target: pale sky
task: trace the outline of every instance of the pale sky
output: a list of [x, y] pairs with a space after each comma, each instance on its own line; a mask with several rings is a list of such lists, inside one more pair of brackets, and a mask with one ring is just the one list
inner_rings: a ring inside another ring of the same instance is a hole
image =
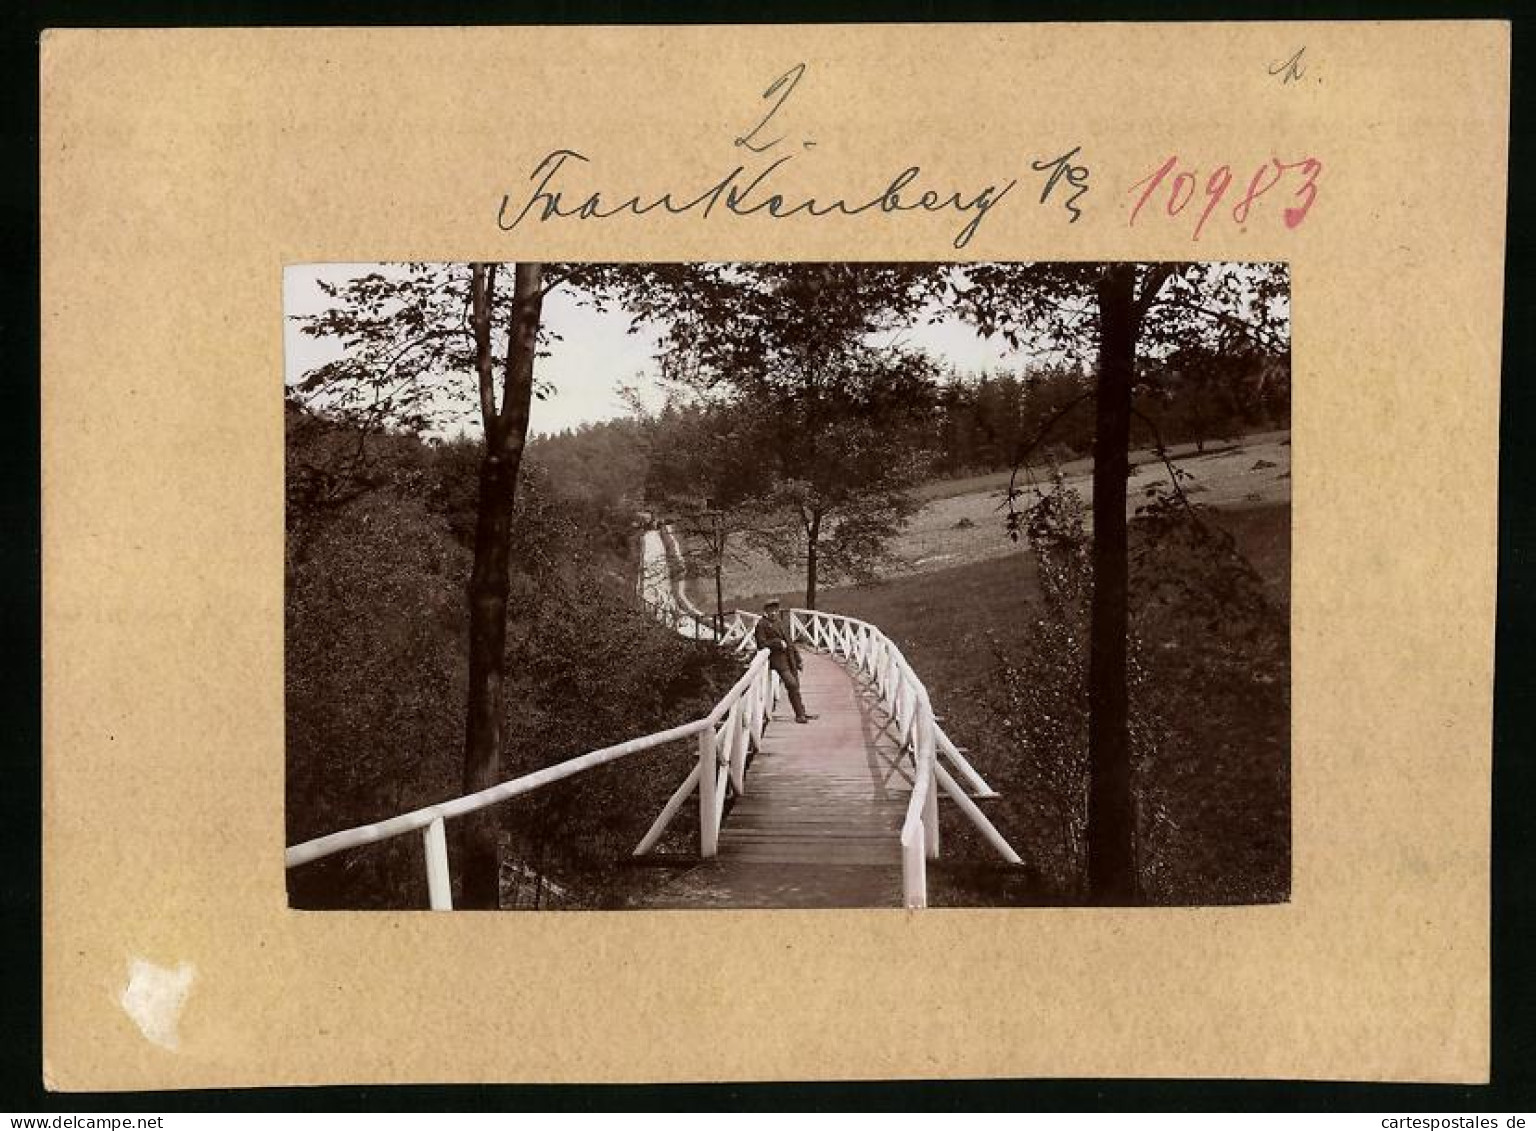
[[[546, 326], [563, 337], [550, 345], [550, 356], [537, 361], [537, 378], [554, 386], [553, 395], [532, 405], [530, 431], [533, 435], [626, 415], [628, 409], [618, 393], [622, 385], [636, 386], [648, 406], [659, 407], [665, 395], [655, 358], [658, 336], [655, 331], [628, 334], [629, 317], [621, 311], [601, 314], [582, 307], [557, 287], [546, 299], [543, 310]], [[302, 336], [289, 316], [319, 313], [329, 304], [316, 281], [340, 282], [381, 269], [378, 264], [305, 264], [286, 267], [284, 274], [284, 326], [285, 382], [292, 383], [309, 370], [341, 354], [337, 341]], [[915, 326], [901, 333], [900, 340], [963, 372], [1022, 365], [1023, 355], [1009, 350], [1001, 340], [986, 341], [958, 319], [937, 324]], [[464, 373], [463, 396], [467, 406], [475, 397], [473, 373]]]

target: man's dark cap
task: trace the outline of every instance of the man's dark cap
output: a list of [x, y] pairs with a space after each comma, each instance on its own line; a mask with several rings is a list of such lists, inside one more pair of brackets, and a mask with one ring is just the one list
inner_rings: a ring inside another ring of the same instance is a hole
[[770, 598], [765, 601], [763, 607], [765, 608], [778, 607], [782, 604], [778, 598]]

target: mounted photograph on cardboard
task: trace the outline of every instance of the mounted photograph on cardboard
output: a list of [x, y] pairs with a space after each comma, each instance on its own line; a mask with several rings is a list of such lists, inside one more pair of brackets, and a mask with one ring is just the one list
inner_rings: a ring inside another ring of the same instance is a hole
[[795, 263], [639, 264], [424, 263], [296, 265], [286, 269], [286, 857], [291, 905], [306, 908], [561, 909], [1243, 904], [1284, 901], [1289, 895], [1290, 279], [1279, 263]]
[[1487, 1081], [1493, 1033], [1491, 787], [1511, 29], [1493, 21], [53, 30], [39, 41], [42, 560], [42, 1074], [66, 1091], [359, 1083], [587, 1083], [1065, 1078]]

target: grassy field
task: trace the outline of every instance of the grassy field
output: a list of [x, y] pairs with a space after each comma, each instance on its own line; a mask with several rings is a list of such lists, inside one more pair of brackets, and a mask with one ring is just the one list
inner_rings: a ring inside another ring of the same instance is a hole
[[[1011, 556], [1018, 548], [1008, 539], [1004, 523], [1009, 472], [998, 473], [925, 483], [914, 492], [924, 504], [892, 546], [898, 563], [891, 576], [926, 574], [984, 560]], [[1170, 453], [1176, 465], [1189, 477], [1181, 482], [1192, 501], [1223, 509], [1243, 509], [1290, 502], [1290, 439], [1285, 431], [1246, 436], [1236, 443], [1209, 444], [1202, 454], [1192, 445], [1177, 446]], [[742, 603], [754, 607], [762, 595], [791, 594], [794, 604], [803, 603], [803, 578], [797, 571], [781, 568], [763, 553], [745, 552], [726, 565], [723, 587], [727, 603]], [[1152, 452], [1132, 452], [1129, 514], [1145, 500], [1144, 489], [1168, 483], [1168, 470]], [[1068, 483], [1092, 505], [1091, 460], [1080, 460], [1061, 466]], [[689, 595], [701, 608], [714, 608], [713, 580], [695, 577], [686, 583]]]
[[[1245, 435], [1236, 441], [1208, 441], [1202, 449], [1194, 443], [1174, 445], [1167, 450], [1172, 462], [1183, 463], [1197, 459], [1207, 460], [1235, 453], [1284, 445], [1289, 438], [1288, 432], [1283, 430]], [[996, 471], [982, 474], [930, 481], [917, 489], [916, 495], [923, 500], [934, 500], [982, 492], [996, 495], [1005, 490], [1010, 480], [1009, 471]], [[1084, 457], [1060, 464], [1060, 470], [1070, 481], [1091, 477], [1092, 458]], [[1152, 450], [1131, 451], [1129, 459], [1133, 467], [1155, 465], [1160, 461]]]

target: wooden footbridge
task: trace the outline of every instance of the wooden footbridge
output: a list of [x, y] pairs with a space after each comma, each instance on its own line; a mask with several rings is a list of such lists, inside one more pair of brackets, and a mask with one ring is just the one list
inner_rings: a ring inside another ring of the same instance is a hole
[[668, 827], [686, 812], [697, 821], [700, 863], [663, 888], [649, 904], [656, 907], [926, 907], [928, 899], [927, 861], [940, 855], [942, 797], [971, 822], [1004, 860], [1017, 865], [1019, 858], [975, 802], [995, 795], [939, 725], [925, 688], [896, 645], [875, 626], [852, 618], [801, 609], [790, 610], [791, 632], [804, 653], [803, 694], [814, 721], [798, 726], [781, 706], [779, 680], [768, 664], [768, 652], [753, 650], [754, 615], [737, 611], [721, 626], [708, 621], [667, 585], [668, 600], [647, 599], [651, 610], [684, 635], [712, 640], [745, 660], [744, 674], [705, 718], [590, 753], [460, 798], [292, 846], [285, 853], [288, 868], [396, 836], [422, 835], [431, 908], [452, 909], [445, 822], [596, 767], [685, 740], [697, 746], [696, 761], [633, 852], [650, 854]]
[[910, 799], [912, 778], [875, 696], [851, 679], [846, 669], [829, 655], [808, 652], [801, 675], [802, 693], [816, 717], [809, 725], [794, 725], [789, 710], [773, 711], [757, 740], [744, 793], [735, 794], [718, 836], [715, 857], [688, 871], [652, 898], [651, 907], [853, 907], [898, 905], [902, 900], [900, 834]]

